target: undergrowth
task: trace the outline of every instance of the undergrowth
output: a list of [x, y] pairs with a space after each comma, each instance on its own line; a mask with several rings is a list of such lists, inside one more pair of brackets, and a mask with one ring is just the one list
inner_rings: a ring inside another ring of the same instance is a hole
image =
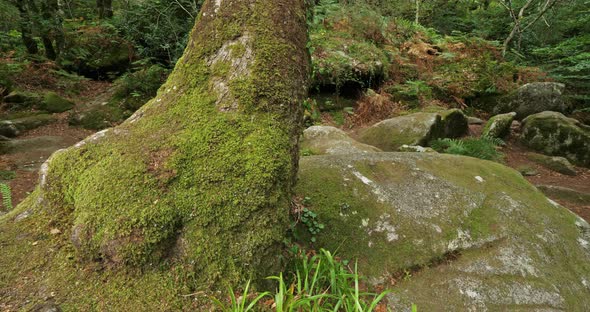
[[12, 202], [12, 197], [11, 190], [9, 185], [4, 183], [0, 183], [0, 193], [2, 196], [2, 204], [5, 210], [12, 210], [13, 207]]
[[486, 160], [499, 161], [503, 156], [503, 154], [497, 150], [497, 147], [504, 144], [502, 140], [495, 138], [484, 137], [479, 138], [457, 139], [450, 139], [448, 138], [436, 140], [430, 143], [431, 147], [438, 152], [459, 155], [469, 156]]
[[310, 257], [303, 255], [295, 261], [294, 273], [268, 277], [269, 280], [276, 281], [277, 287], [274, 291], [255, 294], [250, 293], [250, 281], [245, 285], [243, 293], [238, 297], [230, 286], [228, 289], [230, 298], [224, 302], [216, 298], [210, 298], [219, 309], [226, 312], [267, 311], [277, 311], [281, 312], [292, 311], [326, 311], [369, 312], [384, 307], [383, 298], [392, 291], [387, 290], [377, 294], [367, 292], [362, 289], [356, 263], [353, 270], [349, 269], [347, 261], [340, 261], [329, 251], [321, 249], [319, 253]]

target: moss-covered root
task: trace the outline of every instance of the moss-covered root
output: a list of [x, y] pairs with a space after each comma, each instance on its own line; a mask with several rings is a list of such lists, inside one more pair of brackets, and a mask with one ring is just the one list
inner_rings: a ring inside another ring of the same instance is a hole
[[[276, 268], [276, 258], [287, 223], [288, 205], [297, 168], [297, 149], [301, 118], [300, 103], [305, 95], [309, 69], [309, 59], [306, 48], [305, 9], [303, 0], [216, 0], [205, 3], [184, 55], [158, 95], [121, 126], [101, 132], [71, 148], [54, 155], [43, 168], [40, 185], [33, 198], [27, 200], [14, 212], [32, 211], [30, 218], [45, 218], [46, 225], [23, 229], [28, 231], [60, 225], [64, 248], [73, 248], [73, 255], [85, 264], [102, 263], [115, 270], [169, 264], [183, 268], [192, 286], [214, 287], [221, 281], [238, 283], [251, 277], [264, 277]], [[3, 218], [0, 227], [16, 226], [15, 218]], [[47, 270], [59, 270], [64, 266], [54, 266]]]

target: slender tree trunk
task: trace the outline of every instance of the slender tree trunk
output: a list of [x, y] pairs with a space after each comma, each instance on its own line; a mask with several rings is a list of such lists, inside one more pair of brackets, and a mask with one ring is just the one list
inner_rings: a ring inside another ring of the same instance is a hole
[[99, 18], [100, 19], [110, 18], [113, 17], [112, 2], [112, 0], [96, 0], [96, 4], [98, 12]]
[[[42, 167], [39, 187], [16, 211], [31, 211], [39, 221], [60, 225], [67, 240], [62, 248], [71, 248], [81, 263], [102, 262], [112, 268], [154, 266], [163, 263], [175, 263], [191, 273], [193, 286], [225, 286], [216, 284], [221, 278], [230, 283], [265, 277], [278, 267], [276, 257], [281, 253], [283, 236], [287, 230], [289, 207], [298, 164], [298, 143], [302, 120], [301, 103], [306, 95], [310, 67], [307, 47], [305, 0], [210, 0], [205, 2], [184, 54], [157, 96], [120, 126], [100, 132], [73, 147], [55, 154]], [[35, 225], [22, 231], [35, 231], [50, 227]], [[55, 264], [50, 270], [63, 270], [64, 266]], [[22, 226], [26, 223], [12, 223], [6, 226]]]
[[415, 14], [415, 23], [418, 24], [419, 24], [420, 20], [420, 14], [421, 4], [422, 0], [414, 0], [416, 1]]
[[29, 54], [38, 54], [38, 47], [33, 37], [33, 22], [31, 19], [31, 15], [27, 7], [25, 0], [19, 0], [16, 2], [20, 17], [21, 37], [26, 48]]

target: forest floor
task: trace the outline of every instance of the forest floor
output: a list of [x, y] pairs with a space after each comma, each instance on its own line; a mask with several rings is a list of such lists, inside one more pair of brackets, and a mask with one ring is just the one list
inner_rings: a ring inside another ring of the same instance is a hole
[[[73, 127], [68, 124], [69, 112], [59, 114], [54, 114], [56, 121], [41, 127], [23, 132], [15, 139], [22, 140], [45, 137], [46, 138], [53, 138], [50, 142], [21, 152], [0, 155], [0, 171], [15, 171], [15, 178], [7, 182], [11, 189], [13, 207], [24, 200], [29, 193], [33, 191], [38, 181], [38, 171], [43, 162], [56, 150], [69, 147], [95, 132], [78, 127]], [[15, 80], [20, 90], [41, 94], [48, 91], [52, 91], [75, 102], [75, 108], [85, 107], [89, 103], [101, 98], [111, 90], [112, 83], [86, 79], [78, 81], [73, 85], [64, 84], [62, 79], [56, 79], [54, 74], [49, 74], [52, 64], [45, 66], [30, 66]], [[76, 93], [71, 93], [71, 88], [75, 88]]]

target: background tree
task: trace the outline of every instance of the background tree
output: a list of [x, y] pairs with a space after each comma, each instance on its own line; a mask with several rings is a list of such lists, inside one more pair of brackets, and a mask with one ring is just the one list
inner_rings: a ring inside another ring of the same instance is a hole
[[112, 18], [113, 16], [112, 0], [96, 0], [96, 3], [98, 14], [99, 19]]

